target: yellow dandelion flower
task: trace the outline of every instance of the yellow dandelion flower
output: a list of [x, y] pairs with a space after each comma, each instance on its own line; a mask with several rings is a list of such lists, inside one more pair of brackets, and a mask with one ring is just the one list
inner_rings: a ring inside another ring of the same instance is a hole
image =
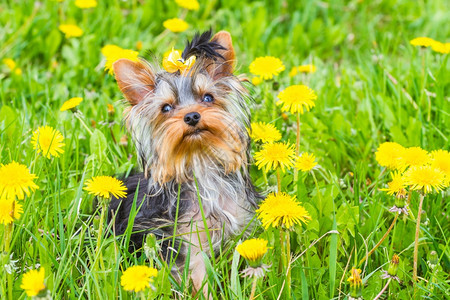
[[60, 109], [60, 111], [72, 110], [74, 108], [80, 104], [83, 100], [83, 98], [79, 97], [74, 97], [64, 102]]
[[396, 169], [400, 167], [401, 159], [405, 150], [405, 148], [397, 143], [393, 142], [385, 142], [380, 145], [375, 153], [377, 162], [382, 166], [392, 170], [392, 169]]
[[20, 76], [22, 74], [22, 70], [19, 68], [18, 68], [16, 63], [13, 59], [9, 58], [6, 58], [1, 61], [7, 66], [10, 71], [11, 72], [15, 74]]
[[126, 291], [132, 291], [137, 292], [142, 291], [149, 287], [151, 282], [153, 282], [153, 278], [157, 276], [158, 272], [155, 268], [151, 268], [146, 266], [133, 266], [124, 271], [121, 277], [121, 284]]
[[181, 19], [177, 18], [171, 18], [173, 19], [169, 19], [163, 22], [163, 26], [167, 29], [173, 32], [177, 33], [182, 32], [188, 29], [189, 26], [188, 23]]
[[388, 183], [388, 188], [383, 189], [379, 189], [382, 191], [386, 191], [389, 195], [392, 195], [397, 194], [395, 195], [402, 194], [402, 196], [405, 192], [406, 185], [405, 180], [401, 173], [399, 172], [393, 172], [392, 174], [391, 172], [392, 181]]
[[66, 38], [79, 37], [83, 34], [83, 30], [79, 27], [77, 25], [69, 24], [62, 24], [58, 27], [60, 31], [64, 33]]
[[126, 196], [126, 188], [121, 180], [108, 176], [96, 176], [86, 181], [86, 185], [84, 189], [91, 194], [102, 197], [107, 199], [113, 196], [117, 198], [122, 198]]
[[351, 272], [350, 270], [351, 275], [347, 280], [350, 284], [352, 286], [360, 286], [362, 285], [362, 281], [360, 276], [361, 272], [361, 270], [353, 267], [352, 268]]
[[114, 55], [115, 52], [120, 52], [118, 51], [124, 50], [122, 48], [116, 45], [110, 44], [108, 44], [101, 48], [101, 53], [106, 57], [113, 55]]
[[95, 0], [76, 0], [75, 3], [76, 6], [82, 9], [84, 9], [93, 8], [97, 6], [97, 1]]
[[124, 49], [118, 46], [114, 45], [105, 45], [101, 50], [102, 54], [104, 55], [106, 59], [105, 66], [105, 70], [107, 70], [111, 76], [112, 75], [114, 74], [113, 65], [117, 60], [124, 58], [135, 62], [139, 61], [139, 57], [138, 59], [139, 52], [132, 50], [128, 49]]
[[261, 150], [255, 154], [254, 158], [255, 158], [258, 169], [264, 168], [266, 172], [271, 169], [276, 170], [279, 166], [284, 173], [285, 168], [290, 168], [294, 165], [295, 153], [293, 144], [279, 142], [277, 143], [268, 143], [264, 144]]
[[448, 54], [450, 51], [450, 43], [443, 43], [436, 41], [431, 45], [432, 50], [436, 52], [438, 52], [444, 54]]
[[432, 45], [436, 41], [430, 38], [426, 37], [417, 37], [419, 38], [415, 38], [412, 40], [410, 42], [411, 45], [416, 46], [428, 47]]
[[38, 295], [40, 291], [44, 290], [45, 288], [44, 280], [45, 278], [45, 270], [42, 266], [39, 271], [37, 270], [31, 270], [24, 274], [22, 279], [22, 283], [20, 287], [25, 290], [26, 294], [30, 297], [32, 297]]
[[189, 71], [194, 64], [195, 64], [196, 58], [195, 56], [191, 56], [186, 60], [183, 59], [181, 55], [181, 51], [172, 49], [172, 51], [165, 56], [163, 60], [163, 66], [166, 71], [170, 73], [173, 73], [179, 71], [182, 73]]
[[306, 152], [305, 153], [301, 153], [303, 154], [297, 158], [296, 165], [295, 165], [297, 170], [298, 169], [304, 172], [307, 172], [313, 169], [317, 164], [317, 162], [315, 162], [315, 158], [314, 154], [310, 154]]
[[9, 58], [6, 58], [2, 60], [5, 65], [11, 70], [9, 71], [14, 71], [14, 70], [16, 67], [16, 63], [13, 59]]
[[272, 124], [270, 124], [262, 122], [257, 122], [259, 123], [252, 123], [251, 126], [251, 137], [255, 142], [260, 141], [263, 143], [268, 143], [275, 142], [281, 139], [281, 134], [279, 130]]
[[427, 164], [430, 162], [430, 157], [427, 151], [419, 147], [409, 147], [404, 150], [399, 163], [401, 168], [405, 169], [405, 168], [413, 166], [419, 166]]
[[286, 193], [281, 192], [276, 194], [274, 193], [269, 194], [256, 211], [258, 214], [258, 219], [260, 219], [264, 228], [267, 229], [271, 226], [274, 227], [284, 227], [288, 229], [296, 224], [307, 223], [311, 218], [306, 209], [297, 202], [295, 196], [291, 196]]
[[29, 170], [26, 166], [13, 161], [9, 164], [5, 165], [0, 164], [0, 199], [13, 199], [16, 197], [21, 200], [24, 199], [25, 193], [28, 197], [30, 194], [30, 190], [33, 191], [40, 188], [32, 181], [38, 177], [32, 173], [31, 175]]
[[245, 241], [236, 247], [236, 251], [253, 267], [257, 267], [261, 264], [261, 260], [267, 251], [268, 249], [267, 245], [268, 241], [263, 239], [257, 238], [253, 238], [255, 239], [250, 239]]
[[23, 212], [23, 209], [21, 204], [14, 200], [14, 198], [10, 198], [12, 199], [0, 199], [0, 224], [8, 225], [8, 224], [12, 223], [15, 219], [19, 219]]
[[63, 148], [65, 145], [63, 142], [64, 138], [62, 134], [57, 130], [49, 126], [42, 126], [34, 131], [31, 142], [34, 148], [38, 153], [42, 153], [43, 156], [49, 159], [51, 158], [51, 156], [59, 157], [60, 154], [64, 152]]
[[405, 182], [413, 190], [420, 190], [426, 194], [435, 191], [437, 192], [445, 188], [445, 174], [439, 169], [433, 167], [429, 165], [424, 165], [422, 166], [413, 166], [408, 169], [404, 174]]
[[107, 104], [107, 112], [109, 115], [113, 115], [115, 112], [114, 106], [111, 104]]
[[302, 115], [304, 107], [308, 112], [312, 106], [313, 108], [315, 105], [314, 101], [317, 99], [317, 95], [315, 93], [312, 89], [305, 85], [293, 85], [280, 92], [278, 95], [279, 101], [275, 104], [282, 105], [281, 110], [287, 112], [285, 111], [289, 111], [292, 113], [300, 112]]
[[199, 2], [196, 0], [175, 0], [175, 1], [180, 7], [185, 8], [189, 10], [198, 10], [199, 8]]
[[439, 169], [445, 174], [446, 178], [447, 186], [450, 181], [450, 152], [445, 150], [437, 150], [431, 152], [431, 167]]
[[252, 84], [256, 86], [257, 85], [261, 84], [263, 80], [262, 81], [261, 77], [253, 77], [252, 80]]
[[298, 71], [304, 73], [312, 73], [316, 72], [316, 66], [312, 64], [308, 64], [306, 65], [302, 65], [298, 66]]
[[259, 57], [252, 61], [253, 62], [249, 65], [249, 69], [251, 73], [259, 77], [264, 80], [272, 79], [274, 75], [275, 76], [279, 75], [279, 73], [285, 70], [285, 67], [280, 59], [270, 56], [264, 57]]

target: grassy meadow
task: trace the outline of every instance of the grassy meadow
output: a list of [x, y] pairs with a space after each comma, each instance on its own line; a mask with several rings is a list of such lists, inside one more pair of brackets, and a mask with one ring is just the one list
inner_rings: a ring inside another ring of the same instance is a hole
[[[24, 274], [33, 269], [45, 268], [45, 289], [38, 295], [55, 299], [204, 299], [202, 292], [194, 295], [186, 271], [179, 283], [168, 272], [169, 267], [158, 254], [158, 245], [147, 244], [145, 255], [128, 252], [129, 233], [124, 237], [107, 236], [98, 240], [99, 229], [112, 234], [112, 227], [99, 219], [100, 212], [93, 196], [84, 189], [87, 180], [94, 176], [105, 175], [121, 178], [139, 167], [134, 146], [122, 123], [123, 111], [127, 106], [113, 76], [104, 70], [105, 58], [100, 50], [108, 43], [136, 51], [143, 57], [161, 59], [170, 48], [183, 49], [186, 39], [191, 39], [196, 31], [226, 30], [231, 33], [237, 57], [236, 74], [246, 74], [251, 82], [256, 76], [249, 72], [249, 66], [256, 57], [273, 56], [284, 62], [285, 70], [272, 79], [247, 85], [255, 101], [252, 107], [252, 122], [272, 123], [281, 133], [281, 141], [295, 145], [297, 138], [297, 114], [281, 111], [276, 95], [291, 85], [308, 85], [317, 95], [314, 108], [300, 115], [299, 153], [313, 153], [318, 164], [308, 173], [289, 168], [277, 178], [276, 170], [265, 172], [254, 164], [249, 167], [253, 181], [264, 195], [281, 190], [296, 198], [312, 219], [289, 230], [262, 227], [258, 219], [250, 237], [267, 239], [269, 249], [262, 262], [269, 266], [264, 278], [257, 280], [253, 299], [345, 299], [361, 297], [365, 299], [443, 299], [450, 294], [450, 192], [448, 188], [422, 196], [418, 191], [408, 190], [409, 215], [389, 212], [397, 198], [382, 190], [391, 179], [391, 171], [377, 162], [375, 153], [383, 142], [395, 142], [405, 147], [421, 147], [428, 151], [450, 149], [450, 55], [409, 44], [415, 37], [429, 37], [444, 43], [450, 41], [450, 9], [447, 1], [408, 1], [404, 0], [348, 1], [277, 0], [255, 1], [229, 0], [200, 1], [199, 10], [186, 10], [170, 0], [99, 1], [96, 7], [82, 10], [71, 0], [16, 1], [1, 0], [0, 8], [0, 167], [15, 162], [27, 166], [39, 188], [15, 203], [22, 205], [23, 212], [9, 224], [0, 218], [1, 258], [0, 299], [30, 299], [21, 286]], [[237, 236], [210, 260], [206, 255], [209, 290], [213, 299], [249, 299], [254, 279], [240, 276], [247, 264], [235, 249], [244, 239]], [[151, 288], [139, 293], [123, 290], [120, 277], [126, 269], [135, 265], [149, 265], [159, 270]], [[32, 143], [33, 132], [44, 124], [53, 127], [64, 135], [62, 153], [48, 157], [36, 151]], [[177, 17], [184, 19], [190, 27], [177, 34], [164, 28], [163, 21]], [[395, 253], [399, 256], [397, 280], [381, 278]], [[62, 23], [77, 24], [83, 31], [81, 36], [67, 38], [58, 28]], [[423, 203], [418, 233], [417, 281], [413, 271], [417, 218], [421, 199]], [[59, 111], [63, 103], [73, 97], [83, 98], [76, 111]], [[290, 72], [293, 67], [313, 63], [316, 72]], [[351, 287], [352, 268], [360, 269], [361, 284]], [[264, 148], [263, 143], [252, 141], [252, 155]], [[4, 171], [0, 176], [0, 186], [11, 178]], [[285, 263], [286, 251], [290, 252], [288, 269]], [[284, 247], [288, 234], [290, 251]], [[368, 255], [380, 240], [380, 245]]]

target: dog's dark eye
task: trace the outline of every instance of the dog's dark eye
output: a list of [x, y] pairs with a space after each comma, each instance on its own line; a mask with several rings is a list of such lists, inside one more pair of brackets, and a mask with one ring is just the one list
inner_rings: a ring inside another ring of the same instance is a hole
[[166, 104], [162, 107], [161, 111], [164, 113], [168, 112], [174, 108], [170, 105], [168, 104]]
[[214, 100], [213, 96], [209, 94], [205, 94], [202, 100], [204, 102], [208, 102], [210, 103], [214, 101]]

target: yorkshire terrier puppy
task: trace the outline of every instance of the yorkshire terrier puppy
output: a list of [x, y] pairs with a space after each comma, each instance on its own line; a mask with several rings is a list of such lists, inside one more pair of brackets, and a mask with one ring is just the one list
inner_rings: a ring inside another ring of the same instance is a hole
[[[239, 77], [234, 76], [235, 53], [229, 32], [222, 31], [211, 37], [211, 30], [202, 34], [196, 34], [192, 41], [188, 43], [181, 55], [173, 51], [163, 63], [166, 70], [162, 70], [142, 59], [136, 62], [125, 59], [118, 60], [113, 66], [118, 86], [131, 106], [126, 112], [124, 121], [133, 138], [143, 171], [126, 179], [127, 197], [123, 199], [113, 199], [110, 205], [109, 219], [114, 221], [116, 235], [125, 233], [128, 225], [130, 212], [134, 207], [138, 213], [132, 221], [133, 234], [131, 238], [136, 249], [141, 247], [146, 234], [153, 233], [162, 241], [162, 253], [164, 257], [176, 256], [176, 265], [172, 271], [175, 275], [189, 261], [190, 277], [197, 292], [201, 289], [206, 273], [202, 252], [208, 255], [213, 251], [217, 252], [221, 244], [240, 234], [250, 223], [254, 214], [254, 208], [260, 197], [255, 190], [248, 173], [249, 151], [249, 135], [247, 130], [250, 126], [249, 96]], [[207, 230], [211, 238], [213, 250], [208, 244]], [[175, 245], [171, 244], [174, 234], [177, 238]], [[203, 291], [207, 291], [206, 284]]]

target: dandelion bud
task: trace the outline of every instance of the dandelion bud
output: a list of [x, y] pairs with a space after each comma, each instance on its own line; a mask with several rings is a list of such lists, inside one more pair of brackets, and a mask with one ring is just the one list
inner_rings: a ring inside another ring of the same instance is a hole
[[353, 267], [351, 271], [351, 276], [349, 277], [347, 281], [349, 282], [350, 286], [350, 294], [351, 298], [357, 298], [361, 297], [362, 293], [362, 281], [360, 276], [361, 272], [361, 270]]
[[389, 275], [394, 276], [398, 275], [397, 274], [399, 261], [399, 256], [396, 254], [394, 254], [389, 265], [388, 271], [387, 271]]
[[274, 81], [272, 85], [272, 89], [275, 91], [277, 91], [279, 89], [280, 85], [278, 81]]
[[157, 237], [153, 234], [151, 233], [146, 236], [146, 239], [143, 247], [145, 256], [150, 260], [155, 259], [157, 251], [158, 246], [156, 238]]
[[107, 104], [107, 109], [108, 115], [114, 115], [115, 111], [114, 106], [110, 104]]
[[110, 104], [107, 104], [108, 121], [110, 123], [114, 122], [114, 118], [115, 112], [114, 106]]

